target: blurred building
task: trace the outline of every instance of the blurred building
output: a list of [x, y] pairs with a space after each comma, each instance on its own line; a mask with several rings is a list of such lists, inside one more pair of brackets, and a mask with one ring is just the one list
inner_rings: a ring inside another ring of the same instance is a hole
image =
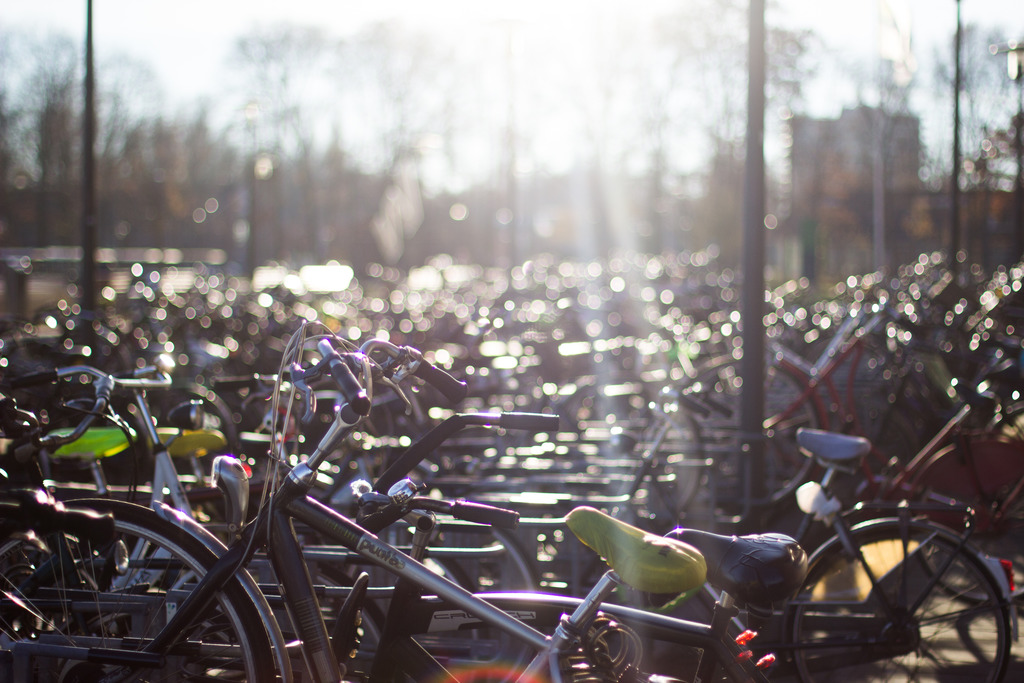
[[782, 269], [789, 276], [797, 275], [834, 280], [853, 273], [870, 272], [880, 266], [899, 263], [930, 230], [910, 230], [915, 214], [915, 202], [923, 197], [924, 189], [919, 175], [922, 151], [919, 119], [909, 114], [888, 114], [869, 106], [845, 109], [837, 119], [820, 119], [798, 116], [791, 119], [791, 177], [788, 218], [780, 230]]

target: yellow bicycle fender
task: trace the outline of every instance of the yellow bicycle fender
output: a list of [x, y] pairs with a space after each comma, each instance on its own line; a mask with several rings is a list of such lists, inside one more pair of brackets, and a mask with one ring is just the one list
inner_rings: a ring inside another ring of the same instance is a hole
[[642, 592], [666, 594], [682, 594], [694, 591], [704, 584], [706, 577], [706, 564], [703, 555], [694, 547], [684, 542], [648, 533], [596, 509], [584, 506], [575, 508], [566, 517], [567, 526], [582, 542], [600, 555], [625, 583]]

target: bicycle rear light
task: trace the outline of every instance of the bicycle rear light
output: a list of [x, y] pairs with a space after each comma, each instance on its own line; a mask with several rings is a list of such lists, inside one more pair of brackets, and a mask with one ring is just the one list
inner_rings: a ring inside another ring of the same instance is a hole
[[1012, 561], [1008, 559], [1000, 558], [999, 563], [1006, 577], [1009, 587], [1010, 592], [1013, 593], [1016, 591], [1015, 584], [1013, 566]]

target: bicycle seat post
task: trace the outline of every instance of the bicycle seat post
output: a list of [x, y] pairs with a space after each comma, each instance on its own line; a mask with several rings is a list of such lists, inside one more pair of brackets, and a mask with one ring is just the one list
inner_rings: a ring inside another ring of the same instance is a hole
[[712, 616], [711, 623], [712, 632], [718, 635], [724, 635], [732, 623], [734, 618], [739, 614], [739, 609], [734, 598], [729, 593], [722, 591], [715, 603]]
[[576, 608], [571, 615], [563, 615], [554, 633], [549, 640], [548, 647], [537, 655], [518, 680], [523, 681], [537, 680], [546, 667], [552, 677], [557, 676], [559, 671], [558, 657], [566, 645], [577, 639], [587, 625], [595, 615], [603, 602], [623, 583], [614, 571], [608, 570]]

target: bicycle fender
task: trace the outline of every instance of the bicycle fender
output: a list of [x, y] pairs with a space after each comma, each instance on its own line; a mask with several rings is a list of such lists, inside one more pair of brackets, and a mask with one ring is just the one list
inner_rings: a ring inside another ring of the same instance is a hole
[[[286, 644], [282, 631], [265, 596], [247, 570], [234, 573], [245, 592], [253, 601], [260, 613], [274, 649], [274, 656], [277, 661], [281, 683], [293, 683], [291, 664], [287, 655]], [[185, 530], [194, 536], [219, 557], [227, 550], [226, 545], [195, 520], [179, 510], [161, 502], [153, 508], [160, 516]]]

